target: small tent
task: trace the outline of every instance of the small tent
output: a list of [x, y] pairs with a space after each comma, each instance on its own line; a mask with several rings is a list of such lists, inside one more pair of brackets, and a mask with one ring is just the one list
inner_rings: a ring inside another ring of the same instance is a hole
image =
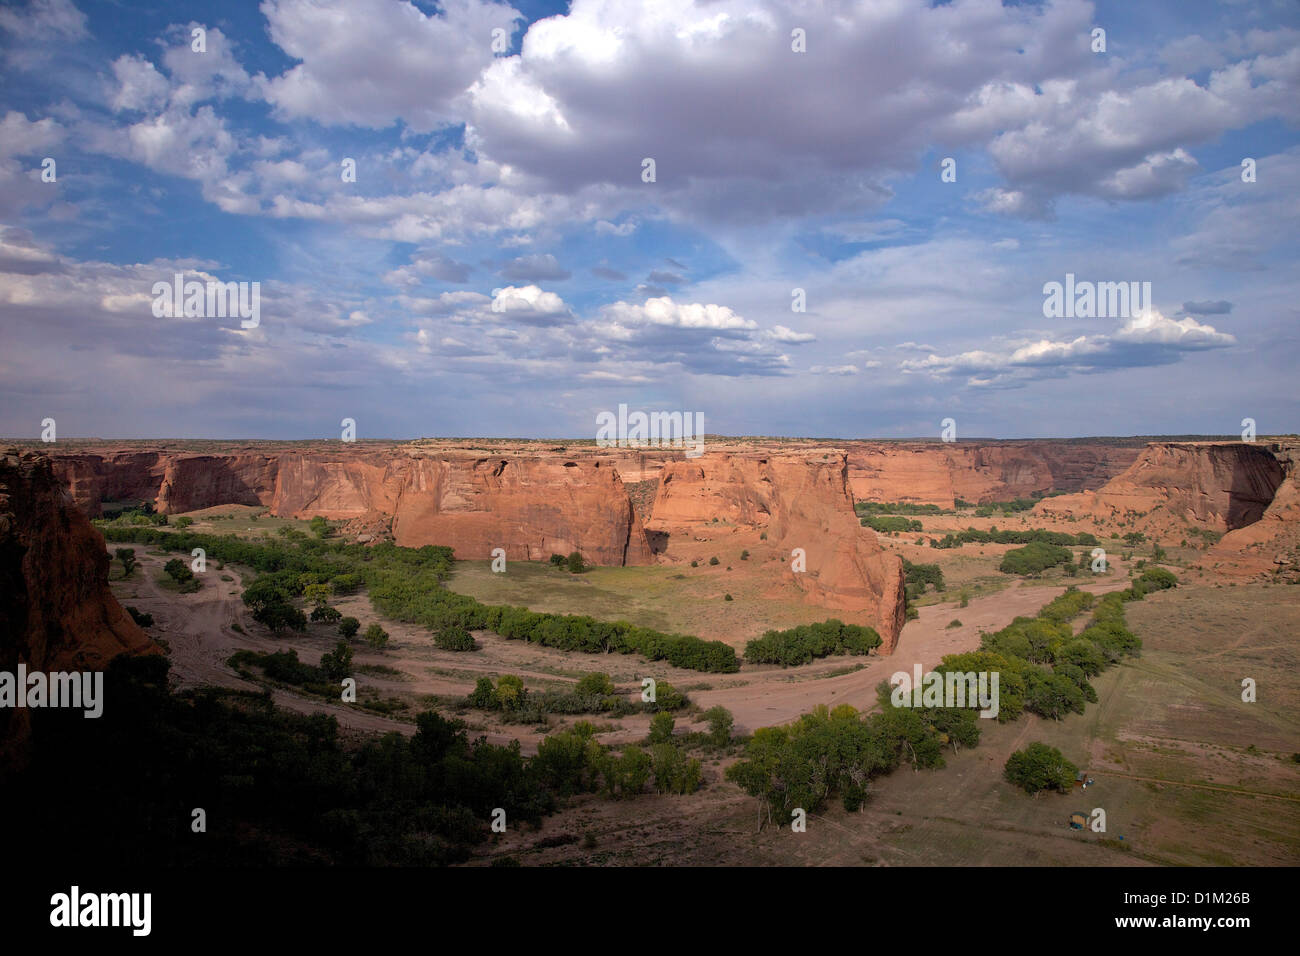
[[1069, 818], [1069, 825], [1072, 829], [1081, 830], [1087, 826], [1087, 815], [1081, 812], [1072, 812]]

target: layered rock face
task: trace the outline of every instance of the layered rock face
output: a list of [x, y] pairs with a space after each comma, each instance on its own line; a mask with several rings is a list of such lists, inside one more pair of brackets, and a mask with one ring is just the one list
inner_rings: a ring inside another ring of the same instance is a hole
[[872, 619], [884, 642], [883, 651], [892, 650], [904, 621], [902, 560], [881, 550], [873, 532], [859, 525], [848, 485], [848, 465], [845, 457], [747, 456], [709, 453], [698, 459], [668, 463], [662, 471], [650, 528], [680, 529], [711, 522], [714, 518], [768, 533], [768, 543], [788, 553], [799, 547], [806, 552], [806, 572], [796, 573], [784, 562], [784, 578], [800, 587], [810, 600], [823, 607], [862, 612]]
[[597, 461], [501, 458], [471, 460], [415, 458], [390, 465], [396, 494], [392, 527], [396, 544], [407, 546], [435, 543], [453, 547], [459, 557], [488, 558], [494, 548], [505, 548], [507, 559], [546, 560], [551, 554], [578, 551], [590, 562], [601, 565], [645, 565], [653, 562], [644, 530], [617, 472]]
[[1226, 570], [1244, 574], [1279, 573], [1289, 578], [1300, 578], [1300, 443], [1277, 443], [1264, 446], [1272, 453], [1286, 475], [1259, 520], [1226, 534], [1208, 553], [1206, 564], [1221, 566]]
[[1256, 523], [1270, 506], [1285, 476], [1283, 466], [1265, 444], [1194, 442], [1152, 442], [1127, 470], [1096, 491], [1045, 499], [1033, 509], [1040, 514], [1100, 520], [1132, 514], [1140, 523], [1157, 531], [1183, 523], [1224, 532]]
[[[136, 624], [112, 595], [108, 585], [109, 556], [102, 536], [79, 510], [56, 478], [48, 458], [10, 449], [0, 460], [0, 614], [0, 669], [12, 673], [21, 661], [33, 672], [101, 670], [114, 656], [123, 653], [158, 652], [158, 648]], [[19, 760], [30, 728], [29, 710], [0, 708], [0, 764]]]
[[404, 546], [447, 545], [461, 558], [484, 559], [503, 547], [509, 560], [545, 560], [553, 553], [581, 552], [588, 561], [602, 565], [650, 564], [652, 557], [640, 519], [636, 515], [617, 471], [600, 458], [430, 456], [351, 450], [272, 454], [185, 455], [159, 452], [60, 456], [56, 467], [79, 505], [90, 515], [99, 514], [101, 500], [152, 500], [159, 513], [176, 514], [227, 504], [264, 506], [277, 516], [355, 520], [363, 527], [389, 527], [396, 542]]
[[1123, 471], [1137, 458], [1140, 448], [1100, 443], [1048, 442], [892, 443], [884, 442], [847, 444], [850, 486], [856, 500], [917, 503], [952, 508], [956, 499], [977, 503], [1008, 500], [1056, 491], [1078, 491], [1088, 487], [1097, 487]]

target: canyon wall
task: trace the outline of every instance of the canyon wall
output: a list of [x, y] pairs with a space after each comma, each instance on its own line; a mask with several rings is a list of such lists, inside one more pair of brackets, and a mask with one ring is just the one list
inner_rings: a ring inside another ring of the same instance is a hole
[[495, 548], [504, 548], [509, 560], [545, 560], [553, 553], [581, 552], [588, 561], [601, 565], [639, 565], [653, 560], [644, 530], [615, 469], [596, 457], [485, 457], [462, 454], [422, 455], [387, 449], [379, 453], [367, 448], [280, 453], [233, 452], [225, 455], [194, 455], [164, 452], [82, 453], [57, 456], [56, 470], [79, 506], [91, 516], [99, 514], [102, 500], [145, 500], [166, 515], [231, 504], [263, 506], [279, 517], [353, 519], [361, 526], [390, 530], [400, 546], [447, 545], [465, 559], [487, 559]]
[[1285, 476], [1284, 468], [1267, 445], [1235, 442], [1150, 442], [1129, 468], [1094, 492], [1054, 497], [1038, 503], [1033, 510], [1039, 514], [1105, 522], [1131, 517], [1137, 529], [1165, 535], [1187, 525], [1225, 533], [1257, 522], [1273, 503], [1275, 495]]
[[1203, 563], [1230, 573], [1251, 575], [1269, 573], [1279, 574], [1290, 580], [1300, 580], [1300, 443], [1276, 443], [1265, 446], [1277, 460], [1286, 475], [1258, 521], [1228, 532], [1212, 547]]
[[787, 559], [782, 561], [783, 578], [803, 591], [810, 602], [826, 608], [863, 612], [874, 621], [886, 652], [893, 649], [904, 620], [902, 559], [881, 549], [873, 532], [859, 525], [848, 485], [848, 464], [845, 456], [764, 456], [709, 453], [698, 459], [668, 463], [661, 473], [650, 528], [678, 534], [718, 520], [767, 534], [767, 543], [787, 555], [796, 547], [806, 552], [806, 571], [796, 574]]
[[1011, 500], [1054, 491], [1069, 492], [1098, 487], [1124, 470], [1137, 458], [1141, 448], [1115, 444], [1035, 441], [1031, 442], [884, 442], [846, 443], [850, 486], [856, 500], [932, 504], [951, 509], [956, 499], [977, 503]]
[[551, 554], [578, 551], [590, 562], [600, 565], [645, 565], [653, 562], [646, 535], [617, 471], [596, 461], [557, 458], [460, 460], [445, 458], [413, 458], [391, 465], [397, 490], [392, 527], [395, 542], [405, 546], [435, 543], [453, 547], [458, 556], [488, 558], [495, 547], [505, 548], [507, 559], [546, 560]]
[[[157, 652], [157, 648], [111, 594], [108, 584], [109, 557], [102, 537], [73, 502], [55, 475], [49, 458], [10, 449], [0, 458], [0, 613], [0, 670], [13, 673], [19, 661], [35, 672], [100, 670], [118, 653]], [[30, 730], [29, 710], [0, 708], [0, 765], [20, 761]]]

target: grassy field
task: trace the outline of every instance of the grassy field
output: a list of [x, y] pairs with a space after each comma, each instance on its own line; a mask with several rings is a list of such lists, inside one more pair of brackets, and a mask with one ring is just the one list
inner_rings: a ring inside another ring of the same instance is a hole
[[[710, 768], [708, 790], [670, 804], [638, 803], [637, 833], [628, 839], [628, 820], [588, 806], [555, 819], [556, 828], [581, 826], [596, 831], [601, 849], [588, 855], [573, 847], [529, 853], [529, 862], [647, 862], [655, 860], [726, 865], [971, 865], [1118, 866], [1182, 865], [1265, 866], [1300, 864], [1300, 765], [1291, 758], [1300, 748], [1300, 646], [1300, 588], [1248, 586], [1218, 588], [1210, 584], [1162, 592], [1125, 606], [1130, 626], [1144, 639], [1143, 657], [1112, 668], [1093, 680], [1100, 701], [1058, 723], [1030, 716], [1006, 725], [981, 721], [982, 739], [976, 748], [948, 755], [946, 768], [914, 774], [903, 770], [875, 782], [863, 811], [849, 814], [836, 804], [809, 819], [808, 833], [794, 834], [786, 826], [755, 831], [754, 802], [720, 779], [720, 769]], [[1057, 747], [1096, 781], [1090, 789], [1031, 797], [1004, 781], [1001, 771], [1009, 754], [1035, 740]], [[1069, 813], [1105, 810], [1106, 833], [1070, 830]], [[1259, 702], [1241, 702], [1241, 678], [1258, 681]]]
[[746, 563], [735, 561], [730, 572], [725, 564], [692, 568], [685, 566], [597, 567], [578, 575], [538, 562], [509, 561], [506, 573], [493, 573], [488, 561], [457, 561], [454, 574], [446, 586], [488, 604], [510, 604], [541, 612], [587, 615], [604, 620], [625, 620], [637, 625], [725, 641], [737, 647], [767, 630], [826, 620], [836, 613], [792, 600], [782, 600], [765, 593], [765, 581], [747, 572]]

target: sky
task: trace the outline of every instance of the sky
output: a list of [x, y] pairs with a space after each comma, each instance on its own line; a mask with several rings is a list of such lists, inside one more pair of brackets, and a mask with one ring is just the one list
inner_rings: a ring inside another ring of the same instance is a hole
[[[51, 417], [61, 438], [337, 438], [350, 418], [359, 437], [595, 437], [597, 415], [619, 408], [701, 414], [709, 434], [936, 439], [949, 418], [958, 438], [1239, 433], [1249, 417], [1261, 435], [1300, 431], [1300, 269], [1300, 6], [1291, 0], [1150, 2], [575, 0], [571, 3], [373, 0], [230, 0], [220, 3], [38, 0], [0, 5], [0, 435], [35, 439]], [[186, 280], [258, 284], [259, 317], [159, 313], [157, 284]], [[1144, 307], [1049, 314], [1047, 288], [1076, 283], [1151, 283]]]

